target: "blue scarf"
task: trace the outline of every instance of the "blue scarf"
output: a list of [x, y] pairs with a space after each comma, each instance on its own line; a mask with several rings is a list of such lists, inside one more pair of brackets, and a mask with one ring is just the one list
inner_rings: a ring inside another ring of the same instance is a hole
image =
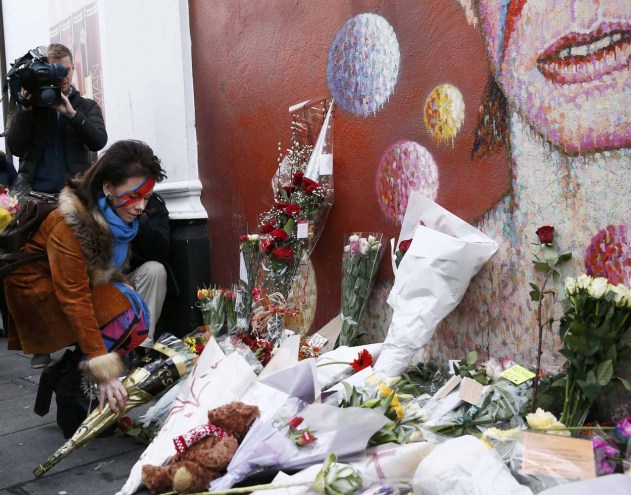
[[142, 312], [147, 328], [150, 327], [151, 314], [142, 296], [122, 283], [114, 282], [113, 285], [115, 285], [122, 294], [125, 295], [131, 304], [131, 309], [133, 312], [133, 318], [130, 311], [126, 311], [117, 317], [123, 326], [127, 329], [137, 322]]
[[114, 263], [116, 268], [120, 268], [126, 260], [128, 252], [128, 243], [136, 236], [138, 229], [138, 221], [136, 220], [130, 223], [126, 222], [118, 216], [108, 203], [104, 196], [99, 198], [97, 202], [100, 210], [107, 222], [113, 235], [115, 243], [114, 254]]

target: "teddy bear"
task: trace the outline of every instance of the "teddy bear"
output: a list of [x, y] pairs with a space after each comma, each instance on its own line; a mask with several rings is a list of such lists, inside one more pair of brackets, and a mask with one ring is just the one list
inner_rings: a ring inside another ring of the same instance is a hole
[[208, 424], [196, 428], [185, 434], [174, 439], [177, 453], [166, 466], [143, 465], [142, 470], [142, 482], [154, 494], [175, 491], [179, 493], [193, 493], [207, 490], [209, 482], [223, 475], [225, 470], [250, 426], [260, 415], [259, 407], [238, 402], [233, 402], [208, 411]]

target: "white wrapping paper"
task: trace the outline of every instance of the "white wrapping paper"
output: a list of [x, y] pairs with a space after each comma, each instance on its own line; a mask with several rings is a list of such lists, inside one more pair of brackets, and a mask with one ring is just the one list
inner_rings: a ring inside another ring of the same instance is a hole
[[379, 359], [374, 367], [376, 372], [391, 376], [397, 376], [408, 366], [416, 352], [431, 339], [439, 322], [459, 304], [473, 277], [498, 249], [497, 243], [469, 224], [417, 192], [413, 192], [410, 196], [399, 239], [399, 243], [403, 240], [412, 239], [411, 245], [395, 271], [395, 282], [387, 301], [393, 309], [393, 317]]
[[248, 363], [236, 352], [226, 357], [212, 338], [206, 346], [195, 366], [189, 375], [186, 386], [180, 388], [180, 392], [176, 398], [164, 426], [133, 467], [125, 485], [116, 495], [132, 495], [140, 487], [142, 466], [146, 464], [153, 465], [163, 465], [176, 453], [172, 439], [189, 431], [190, 429], [208, 422], [208, 410], [238, 400], [256, 378]]
[[498, 456], [491, 453], [476, 437], [468, 436], [451, 439], [435, 447], [430, 454], [421, 461], [413, 477], [413, 489], [415, 495], [532, 495], [532, 491], [518, 483]]

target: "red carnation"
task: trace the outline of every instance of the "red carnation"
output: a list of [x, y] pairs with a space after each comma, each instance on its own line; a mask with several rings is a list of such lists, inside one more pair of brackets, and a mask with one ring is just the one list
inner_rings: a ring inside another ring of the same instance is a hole
[[300, 185], [303, 179], [304, 175], [304, 173], [302, 172], [295, 172], [293, 176], [292, 183], [295, 187], [296, 186]]
[[274, 241], [270, 238], [262, 238], [260, 241], [260, 247], [263, 252], [268, 255], [274, 250]]
[[288, 247], [278, 247], [280, 248], [273, 249], [272, 253], [278, 260], [285, 261], [290, 264], [293, 262], [294, 252], [292, 248]]
[[301, 212], [301, 208], [299, 205], [295, 204], [288, 204], [284, 209], [285, 214], [291, 216], [299, 214]]
[[403, 254], [407, 252], [411, 244], [412, 240], [413, 239], [408, 239], [400, 242], [398, 251]]
[[291, 428], [295, 428], [299, 426], [304, 420], [305, 419], [299, 416], [297, 416], [293, 418], [288, 422], [288, 426]]
[[269, 233], [273, 230], [274, 230], [276, 226], [274, 222], [266, 222], [266, 223], [262, 225], [260, 229], [260, 233], [264, 234]]
[[358, 372], [372, 365], [373, 361], [372, 355], [365, 349], [359, 353], [357, 358], [352, 362], [350, 364], [353, 369]]
[[284, 241], [288, 239], [288, 236], [285, 230], [281, 229], [275, 229], [270, 232], [270, 234], [274, 239], [275, 241], [280, 242]]
[[537, 229], [536, 233], [539, 239], [542, 244], [551, 244], [553, 241], [553, 237], [554, 227], [550, 226], [543, 226]]

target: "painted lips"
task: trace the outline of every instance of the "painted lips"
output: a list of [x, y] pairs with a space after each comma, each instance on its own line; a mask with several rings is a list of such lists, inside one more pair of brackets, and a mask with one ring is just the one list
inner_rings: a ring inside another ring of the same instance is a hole
[[545, 50], [537, 60], [537, 66], [539, 70], [547, 79], [560, 84], [569, 84], [595, 81], [612, 72], [623, 70], [628, 70], [631, 60], [631, 28], [627, 26], [618, 26], [609, 24], [587, 34], [571, 33], [558, 40]]

